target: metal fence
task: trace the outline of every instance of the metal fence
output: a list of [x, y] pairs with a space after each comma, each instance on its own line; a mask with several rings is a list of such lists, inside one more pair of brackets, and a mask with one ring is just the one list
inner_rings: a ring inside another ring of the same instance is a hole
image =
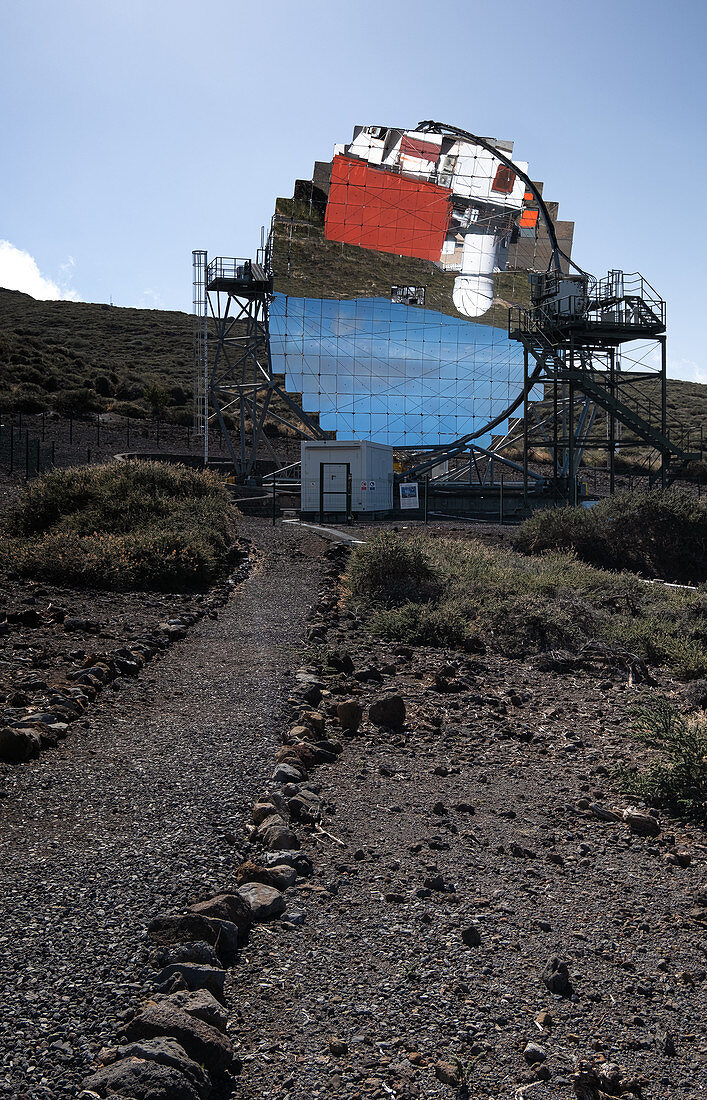
[[0, 467], [4, 467], [10, 474], [14, 473], [28, 477], [35, 477], [55, 466], [55, 443], [42, 442], [40, 438], [30, 433], [29, 429], [23, 429], [14, 425], [4, 425], [0, 434]]

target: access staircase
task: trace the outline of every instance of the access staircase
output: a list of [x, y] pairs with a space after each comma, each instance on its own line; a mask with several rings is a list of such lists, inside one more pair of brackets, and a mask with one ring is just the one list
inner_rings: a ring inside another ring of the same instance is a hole
[[639, 393], [633, 392], [629, 402], [625, 392], [629, 384], [650, 377], [661, 380], [661, 373], [636, 374], [605, 369], [607, 353], [630, 341], [660, 339], [665, 330], [665, 305], [641, 276], [625, 276], [620, 272], [612, 272], [606, 279], [595, 284], [579, 310], [575, 300], [555, 300], [549, 308], [542, 304], [529, 308], [514, 307], [509, 313], [509, 337], [521, 342], [537, 367], [533, 372], [538, 381], [563, 385], [578, 391], [661, 456], [660, 471], [648, 473], [651, 485], [659, 477], [666, 486], [683, 474], [690, 463], [701, 459], [701, 453], [690, 449], [690, 431], [678, 423], [668, 423], [663, 398], [659, 404], [660, 424], [656, 423], [653, 404]]

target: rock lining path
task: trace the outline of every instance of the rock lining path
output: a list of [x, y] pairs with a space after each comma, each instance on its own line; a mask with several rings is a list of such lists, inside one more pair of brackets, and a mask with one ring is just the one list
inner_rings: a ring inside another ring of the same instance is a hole
[[190, 903], [213, 892], [241, 859], [238, 846], [253, 798], [272, 768], [272, 757], [284, 719], [281, 710], [290, 668], [299, 664], [305, 614], [316, 593], [323, 542], [313, 534], [244, 520], [243, 531], [268, 552], [257, 557], [255, 568], [216, 620], [203, 619], [188, 635], [118, 691], [106, 690], [65, 742], [31, 762], [7, 770], [8, 787], [0, 805], [0, 985], [3, 991], [0, 1019], [0, 1096], [29, 1100], [74, 1096], [97, 1048], [114, 1039], [120, 1017], [151, 989], [150, 968], [135, 961], [143, 950], [145, 924], [160, 911]]

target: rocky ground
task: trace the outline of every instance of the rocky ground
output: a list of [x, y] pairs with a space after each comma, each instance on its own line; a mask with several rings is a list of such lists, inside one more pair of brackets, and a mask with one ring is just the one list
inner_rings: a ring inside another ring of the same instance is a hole
[[[632, 751], [623, 734], [634, 702], [656, 688], [637, 688], [599, 668], [582, 674], [547, 671], [537, 659], [524, 662], [375, 644], [362, 624], [324, 599], [311, 632], [322, 649], [309, 669], [324, 695], [318, 706], [336, 730], [335, 703], [342, 694], [366, 706], [382, 696], [399, 695], [406, 705], [405, 725], [394, 732], [365, 719], [356, 734], [343, 732], [344, 752], [314, 773], [325, 832], [303, 835], [315, 876], [294, 891], [306, 918], [296, 932], [282, 925], [254, 931], [245, 960], [233, 978], [245, 1064], [239, 1096], [408, 1096], [572, 1096], [584, 1087], [612, 1094], [698, 1097], [707, 1086], [706, 979], [707, 892], [704, 832], [639, 808], [635, 814], [612, 786], [611, 770]], [[353, 666], [353, 675], [327, 667], [333, 649], [335, 664]], [[592, 1067], [579, 1079], [574, 1070], [582, 1061]]]
[[[707, 1079], [706, 1003], [707, 845], [700, 829], [630, 805], [614, 788], [611, 769], [634, 751], [624, 735], [632, 705], [649, 691], [672, 691], [675, 685], [634, 686], [608, 667], [559, 671], [542, 662], [380, 645], [341, 603], [338, 577], [343, 555], [303, 529], [244, 520], [257, 564], [215, 621], [205, 618], [118, 691], [103, 691], [59, 747], [21, 765], [3, 767], [7, 795], [0, 805], [3, 1015], [0, 1019], [0, 1095], [29, 1098], [73, 1096], [96, 1060], [123, 1067], [122, 1096], [205, 1096], [207, 1085], [128, 1085], [158, 1054], [143, 1047], [139, 1058], [98, 1052], [122, 1036], [140, 1041], [169, 1033], [155, 1024], [154, 996], [169, 919], [145, 929], [155, 915], [186, 910], [222, 918], [237, 889], [261, 911], [226, 973], [205, 968], [202, 984], [225, 982], [227, 1029], [243, 1071], [215, 1086], [217, 1097], [494, 1097], [670, 1097], [692, 1100], [704, 1095]], [[107, 1095], [109, 1067], [87, 1082], [94, 1095]], [[179, 975], [168, 996], [188, 997]]]

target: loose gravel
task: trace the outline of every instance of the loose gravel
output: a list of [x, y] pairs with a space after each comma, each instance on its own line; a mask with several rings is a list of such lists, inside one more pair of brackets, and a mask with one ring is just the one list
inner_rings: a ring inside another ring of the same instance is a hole
[[145, 925], [157, 913], [189, 904], [214, 892], [240, 861], [238, 845], [253, 797], [271, 771], [290, 668], [299, 663], [305, 613], [316, 592], [323, 542], [310, 533], [243, 520], [243, 534], [253, 538], [256, 558], [253, 570], [215, 622], [204, 618], [189, 634], [118, 691], [106, 690], [60, 746], [23, 765], [3, 768], [5, 798], [0, 801], [0, 976], [3, 992], [0, 1020], [0, 1096], [29, 1100], [75, 1096], [98, 1048], [113, 1041], [121, 1020], [154, 985], [146, 960]]

